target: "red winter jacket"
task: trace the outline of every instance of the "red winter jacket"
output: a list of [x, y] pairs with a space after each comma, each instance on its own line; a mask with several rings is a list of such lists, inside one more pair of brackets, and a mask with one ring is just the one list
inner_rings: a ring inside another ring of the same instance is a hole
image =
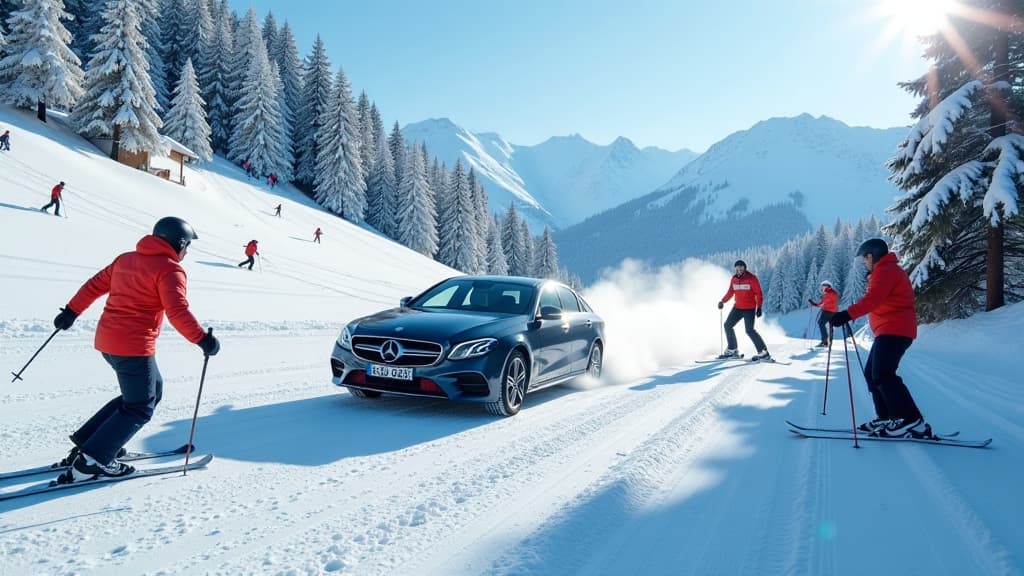
[[258, 247], [256, 241], [251, 241], [246, 245], [245, 250], [245, 256], [250, 257], [258, 253]]
[[109, 294], [95, 334], [95, 348], [105, 353], [122, 356], [151, 356], [155, 354], [155, 341], [160, 333], [164, 314], [179, 333], [192, 343], [198, 343], [205, 335], [203, 328], [189, 310], [186, 294], [187, 279], [176, 252], [166, 241], [148, 234], [138, 242], [135, 251], [122, 254], [83, 285], [68, 304], [72, 311], [82, 314], [99, 296]]
[[869, 323], [875, 335], [893, 335], [916, 338], [917, 334], [917, 324], [915, 308], [914, 292], [908, 275], [899, 265], [895, 254], [889, 252], [876, 263], [869, 277], [865, 295], [857, 302], [849, 307], [848, 312], [853, 320], [869, 313]]
[[741, 275], [732, 277], [729, 289], [721, 301], [727, 303], [735, 294], [735, 309], [748, 310], [760, 308], [763, 302], [763, 296], [761, 287], [758, 278], [752, 273], [746, 271]]
[[53, 187], [51, 191], [51, 201], [54, 201], [60, 199], [63, 187], [62, 185], [58, 184]]
[[819, 306], [824, 311], [834, 313], [838, 311], [838, 306], [839, 296], [837, 292], [830, 287], [826, 286], [822, 298], [820, 302], [811, 302], [815, 306]]

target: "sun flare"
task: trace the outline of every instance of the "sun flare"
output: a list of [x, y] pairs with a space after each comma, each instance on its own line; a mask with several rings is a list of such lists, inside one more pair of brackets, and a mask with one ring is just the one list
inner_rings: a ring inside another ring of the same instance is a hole
[[938, 32], [948, 24], [948, 17], [955, 9], [957, 4], [956, 0], [878, 0], [875, 11], [876, 16], [888, 22], [892, 32], [913, 39]]

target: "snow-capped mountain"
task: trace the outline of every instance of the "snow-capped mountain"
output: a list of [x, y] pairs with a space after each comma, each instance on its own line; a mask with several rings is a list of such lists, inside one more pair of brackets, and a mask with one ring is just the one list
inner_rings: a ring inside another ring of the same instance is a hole
[[791, 118], [772, 118], [733, 134], [712, 146], [707, 152], [682, 168], [671, 180], [653, 192], [560, 232], [557, 237], [562, 263], [589, 280], [603, 267], [613, 266], [627, 256], [660, 265], [690, 256], [767, 244], [777, 244], [820, 224], [832, 225], [838, 218], [849, 220], [874, 214], [881, 216], [897, 194], [884, 164], [907, 133], [907, 128], [878, 129], [848, 126], [836, 119], [803, 115]]
[[481, 178], [489, 194], [492, 210], [504, 210], [513, 200], [533, 227], [548, 225], [557, 228], [567, 226], [647, 192], [665, 181], [697, 155], [689, 150], [672, 152], [654, 147], [639, 149], [627, 138], [619, 138], [607, 146], [594, 144], [578, 135], [555, 137], [535, 146], [513, 145], [496, 133], [473, 133], [444, 118], [427, 120], [405, 126], [402, 131], [407, 142], [425, 142], [430, 153], [450, 166], [458, 159], [472, 167]]

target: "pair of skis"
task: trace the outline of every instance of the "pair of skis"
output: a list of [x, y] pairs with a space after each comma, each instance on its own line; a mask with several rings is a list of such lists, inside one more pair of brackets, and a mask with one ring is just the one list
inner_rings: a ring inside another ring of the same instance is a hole
[[[53, 480], [28, 486], [22, 489], [8, 492], [0, 492], [0, 501], [56, 491], [110, 483], [176, 473], [185, 470], [193, 470], [206, 467], [213, 459], [213, 454], [207, 454], [190, 461], [187, 467], [180, 464], [174, 464], [136, 469], [133, 473], [120, 477], [103, 476], [64, 484], [60, 484]], [[68, 467], [61, 462], [56, 462], [50, 465], [8, 472], [0, 474], [0, 480], [23, 478], [49, 473], [64, 473]], [[188, 444], [175, 449], [159, 452], [130, 452], [118, 459], [123, 462], [134, 462], [185, 454], [189, 449]]]
[[[927, 444], [975, 448], [985, 448], [991, 444], [992, 438], [980, 440], [967, 440], [959, 438], [959, 430], [950, 433], [934, 435], [930, 438], [902, 437], [891, 438], [889, 437], [873, 436], [868, 433], [858, 432], [856, 436], [858, 440], [889, 442], [911, 442]], [[853, 440], [855, 434], [849, 429], [810, 427], [799, 425], [787, 420], [786, 423], [792, 433], [802, 437], [809, 438], [847, 440]]]

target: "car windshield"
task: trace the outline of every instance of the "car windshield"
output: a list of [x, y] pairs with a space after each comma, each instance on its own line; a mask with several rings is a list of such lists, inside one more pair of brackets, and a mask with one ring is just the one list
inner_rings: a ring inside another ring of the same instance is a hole
[[533, 300], [535, 290], [533, 286], [503, 281], [460, 279], [452, 279], [434, 287], [411, 302], [410, 307], [424, 309], [440, 309], [512, 314], [525, 314]]

